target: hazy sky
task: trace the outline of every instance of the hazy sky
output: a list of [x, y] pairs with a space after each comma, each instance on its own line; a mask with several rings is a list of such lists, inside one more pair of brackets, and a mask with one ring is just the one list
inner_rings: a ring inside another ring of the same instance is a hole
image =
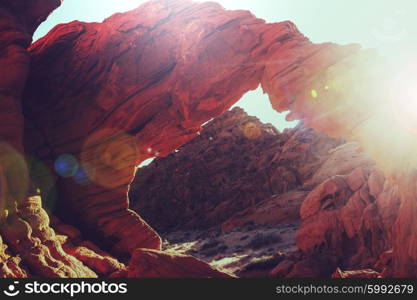
[[[269, 22], [277, 22], [287, 20], [293, 21], [301, 31], [314, 42], [335, 42], [340, 44], [359, 43], [368, 48], [376, 48], [387, 57], [410, 56], [417, 53], [417, 23], [416, 18], [417, 0], [222, 0], [218, 2], [228, 9], [246, 9]], [[123, 12], [134, 8], [147, 1], [141, 0], [64, 0], [63, 5], [53, 13], [47, 21], [41, 25], [35, 34], [35, 40], [43, 36], [57, 24], [69, 22], [75, 20], [90, 22], [99, 22], [116, 12]], [[265, 94], [259, 89], [245, 95], [237, 105], [243, 107], [249, 114], [257, 116], [264, 122], [270, 122], [280, 129], [294, 125], [285, 121], [283, 115], [272, 110]]]

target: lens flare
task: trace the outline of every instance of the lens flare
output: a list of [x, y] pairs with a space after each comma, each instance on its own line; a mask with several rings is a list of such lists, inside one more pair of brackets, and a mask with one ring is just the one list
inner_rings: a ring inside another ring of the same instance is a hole
[[254, 139], [258, 138], [261, 134], [261, 130], [258, 126], [258, 125], [253, 122], [249, 122], [243, 125], [243, 133], [246, 138], [250, 139]]
[[75, 175], [79, 167], [78, 161], [77, 160], [73, 155], [69, 154], [62, 154], [64, 155], [60, 155], [56, 160], [54, 165], [56, 173], [60, 175], [62, 177], [67, 178], [71, 177]]
[[39, 159], [32, 156], [28, 156], [27, 159], [30, 170], [30, 176], [33, 184], [36, 189], [34, 190], [35, 194], [42, 196], [42, 203], [46, 209], [52, 211], [56, 207], [57, 199], [57, 191], [56, 182], [58, 178], [54, 173], [52, 169]]

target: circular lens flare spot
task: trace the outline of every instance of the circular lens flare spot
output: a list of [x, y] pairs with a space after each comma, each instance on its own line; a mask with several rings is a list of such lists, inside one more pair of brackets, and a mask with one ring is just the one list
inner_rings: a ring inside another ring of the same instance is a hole
[[313, 98], [317, 98], [318, 96], [318, 91], [316, 89], [312, 89], [310, 93], [311, 97]]
[[79, 165], [76, 158], [73, 155], [69, 154], [63, 154], [58, 157], [55, 162], [54, 167], [55, 165], [55, 170], [61, 177], [68, 178], [74, 176], [77, 172], [79, 168]]

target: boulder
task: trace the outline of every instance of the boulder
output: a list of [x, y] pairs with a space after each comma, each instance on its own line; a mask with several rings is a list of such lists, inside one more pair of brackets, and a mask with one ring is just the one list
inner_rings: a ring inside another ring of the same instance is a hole
[[128, 266], [126, 276], [128, 278], [234, 278], [232, 276], [222, 272], [212, 267], [208, 264], [193, 257], [188, 255], [173, 254], [156, 250], [138, 248], [133, 254]]

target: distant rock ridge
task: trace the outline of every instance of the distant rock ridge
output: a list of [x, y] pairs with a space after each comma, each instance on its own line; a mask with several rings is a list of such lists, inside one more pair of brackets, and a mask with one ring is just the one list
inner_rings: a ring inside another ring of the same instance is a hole
[[148, 166], [138, 169], [129, 191], [131, 206], [159, 231], [170, 231], [178, 229], [203, 228], [219, 225], [237, 213], [249, 207], [253, 208], [263, 200], [302, 187], [303, 183], [309, 179], [328, 155], [327, 151], [340, 145], [341, 141], [330, 139], [323, 134], [316, 133], [311, 129], [307, 129], [300, 124], [294, 129], [287, 129], [280, 133], [272, 124], [264, 124], [255, 117], [248, 115], [242, 108], [236, 107], [203, 126], [200, 135], [165, 158], [157, 158]]
[[397, 215], [399, 204], [398, 188], [387, 183], [383, 174], [365, 154], [358, 151], [358, 145], [330, 138], [300, 124], [281, 133], [269, 124], [264, 124], [255, 117], [247, 115], [242, 108], [236, 107], [204, 126], [199, 136], [167, 157], [155, 159], [150, 165], [138, 169], [129, 193], [131, 205], [149, 224], [161, 232], [180, 230], [220, 228], [227, 231], [250, 224], [260, 226], [289, 223], [300, 224], [295, 241], [302, 254], [286, 274], [291, 277], [316, 276], [330, 276], [339, 266], [343, 269], [373, 268], [380, 255], [391, 248], [390, 232]]

